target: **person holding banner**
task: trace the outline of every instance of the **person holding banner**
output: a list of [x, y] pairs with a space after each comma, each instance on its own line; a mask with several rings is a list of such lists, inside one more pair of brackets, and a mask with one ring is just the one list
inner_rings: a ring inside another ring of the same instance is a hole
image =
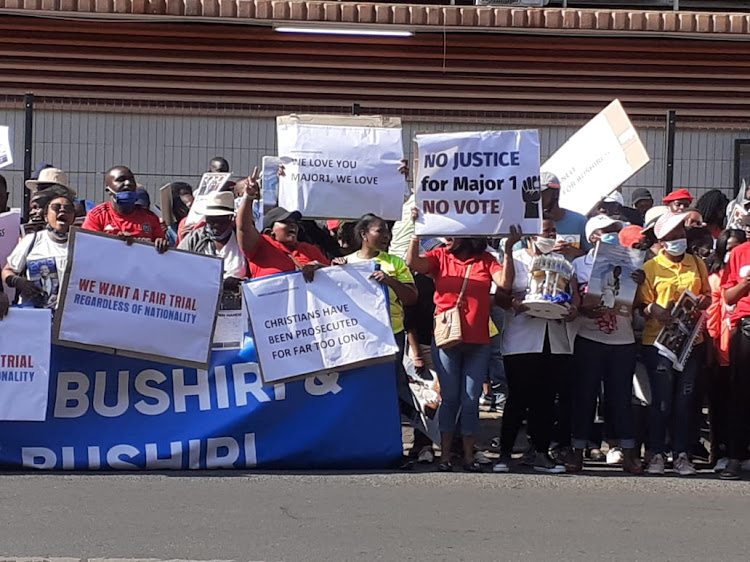
[[569, 242], [558, 241], [555, 246], [555, 251], [565, 256], [568, 260], [572, 260], [585, 254], [591, 247], [585, 236], [586, 217], [573, 211], [561, 208], [559, 202], [561, 185], [559, 179], [554, 175], [548, 172], [543, 172], [540, 179], [541, 189], [541, 199], [544, 216], [551, 219], [555, 222], [555, 230], [558, 235], [575, 236], [578, 240], [578, 246]]
[[[500, 286], [514, 298], [502, 303], [506, 311], [503, 329], [503, 353], [509, 392], [504, 412], [501, 431], [500, 458], [493, 468], [494, 472], [509, 472], [513, 447], [527, 410], [529, 430], [536, 453], [533, 461], [535, 470], [552, 474], [565, 473], [565, 467], [548, 456], [553, 432], [556, 390], [562, 386], [561, 381], [567, 382], [569, 365], [573, 350], [568, 333], [568, 322], [575, 319], [580, 299], [574, 277], [571, 281], [572, 306], [566, 318], [554, 321], [525, 314], [528, 309], [523, 303], [529, 284], [534, 258], [543, 255], [553, 255], [557, 233], [554, 219], [546, 218], [542, 222], [542, 233], [531, 237], [531, 247], [507, 252], [505, 263], [505, 284]], [[560, 426], [570, 428], [569, 401], [561, 400]]]
[[237, 234], [239, 245], [250, 266], [252, 278], [256, 278], [286, 272], [301, 270], [306, 280], [312, 281], [315, 270], [331, 264], [329, 260], [317, 247], [299, 240], [301, 214], [296, 211], [290, 212], [278, 206], [264, 214], [263, 233], [259, 233], [255, 225], [253, 210], [253, 202], [259, 195], [258, 168], [256, 167], [246, 183], [245, 194], [237, 215]]
[[60, 282], [67, 266], [68, 252], [68, 232], [75, 220], [73, 195], [67, 187], [59, 185], [44, 190], [50, 198], [44, 209], [46, 230], [28, 234], [19, 242], [9, 257], [2, 271], [2, 279], [10, 288], [15, 288], [21, 299], [22, 304], [39, 308], [56, 308]]
[[110, 196], [111, 200], [98, 205], [87, 215], [81, 228], [112, 235], [119, 235], [123, 237], [149, 240], [155, 244], [156, 250], [162, 253], [168, 249], [169, 244], [166, 239], [164, 230], [159, 219], [154, 213], [136, 206], [138, 196], [136, 192], [137, 184], [133, 173], [126, 166], [117, 166], [110, 169], [105, 176], [106, 190]]
[[[438, 414], [441, 437], [441, 462], [438, 468], [442, 471], [452, 471], [452, 442], [459, 417], [463, 443], [464, 470], [472, 472], [481, 472], [481, 466], [474, 458], [475, 435], [479, 425], [479, 401], [490, 360], [490, 291], [493, 280], [499, 288], [506, 284], [503, 268], [492, 255], [486, 252], [487, 240], [482, 238], [447, 238], [445, 246], [420, 255], [420, 239], [414, 236], [407, 252], [407, 263], [414, 272], [432, 275], [435, 282], [435, 294], [436, 316], [455, 308], [462, 299], [457, 311], [461, 319], [461, 341], [455, 346], [440, 348], [433, 344], [432, 356], [441, 386], [442, 403]], [[507, 240], [507, 255], [521, 236], [520, 228], [511, 227], [511, 234]], [[415, 223], [420, 211], [413, 209], [412, 219]]]

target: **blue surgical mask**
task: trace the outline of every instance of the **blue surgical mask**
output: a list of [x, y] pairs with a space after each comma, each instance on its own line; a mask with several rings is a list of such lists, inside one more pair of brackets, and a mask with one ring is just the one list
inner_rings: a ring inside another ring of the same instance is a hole
[[110, 193], [114, 196], [117, 206], [121, 209], [126, 212], [130, 212], [135, 208], [136, 202], [138, 199], [138, 195], [135, 191], [131, 191], [115, 192], [110, 189]]
[[619, 237], [617, 233], [606, 233], [600, 236], [600, 240], [602, 243], [614, 245], [619, 245]]
[[681, 256], [685, 254], [688, 246], [687, 240], [688, 239], [684, 238], [675, 240], [663, 242], [664, 250], [669, 254], [675, 257]]

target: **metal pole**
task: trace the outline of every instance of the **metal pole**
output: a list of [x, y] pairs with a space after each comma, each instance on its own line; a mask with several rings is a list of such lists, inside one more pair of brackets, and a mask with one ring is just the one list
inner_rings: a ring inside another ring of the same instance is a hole
[[352, 116], [360, 116], [361, 114], [361, 110], [360, 103], [356, 102], [352, 104]]
[[665, 170], [665, 196], [673, 191], [674, 179], [674, 156], [675, 142], [676, 120], [676, 112], [670, 109], [667, 113], [667, 117], [665, 141], [665, 157], [666, 161]]
[[[33, 125], [34, 93], [26, 93], [24, 104], [25, 114], [24, 137], [24, 181], [30, 179], [32, 172]], [[28, 220], [30, 197], [30, 190], [23, 188], [23, 213], [24, 221]]]

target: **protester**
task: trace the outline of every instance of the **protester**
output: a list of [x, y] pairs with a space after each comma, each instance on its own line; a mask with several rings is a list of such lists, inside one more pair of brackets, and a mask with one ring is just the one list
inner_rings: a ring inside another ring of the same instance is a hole
[[224, 265], [224, 290], [236, 291], [241, 281], [247, 278], [247, 263], [240, 249], [235, 232], [234, 217], [234, 198], [232, 193], [214, 191], [209, 194], [196, 205], [200, 205], [199, 213], [205, 217], [205, 225], [191, 232], [183, 239], [178, 248], [189, 252], [222, 258]]
[[540, 181], [542, 194], [541, 199], [544, 215], [555, 221], [556, 234], [577, 236], [580, 241], [579, 248], [568, 242], [558, 241], [555, 247], [555, 252], [562, 254], [570, 260], [580, 256], [590, 249], [590, 245], [585, 239], [585, 227], [587, 219], [581, 214], [559, 207], [560, 187], [560, 180], [551, 173], [543, 172]]
[[710, 304], [710, 290], [706, 266], [703, 261], [687, 253], [688, 245], [684, 223], [687, 217], [685, 213], [678, 214], [668, 213], [658, 219], [653, 231], [663, 247], [656, 257], [644, 265], [646, 280], [639, 290], [639, 298], [647, 321], [643, 334], [643, 356], [649, 375], [652, 397], [649, 413], [649, 434], [648, 453], [651, 457], [648, 467], [648, 474], [664, 474], [667, 449], [667, 431], [671, 437], [671, 447], [674, 457], [674, 469], [682, 476], [695, 475], [696, 470], [689, 455], [689, 447], [697, 437], [695, 413], [695, 387], [705, 352], [703, 337], [699, 335], [683, 371], [676, 373], [669, 359], [661, 355], [654, 343], [662, 327], [673, 324], [674, 320], [670, 309], [687, 289], [699, 298], [698, 307], [705, 310]]
[[7, 182], [4, 176], [0, 175], [0, 213], [8, 212], [11, 209], [8, 207], [9, 195], [7, 186]]
[[110, 200], [98, 205], [89, 212], [81, 228], [112, 235], [118, 235], [130, 243], [135, 239], [152, 241], [158, 252], [162, 253], [168, 249], [169, 244], [165, 237], [165, 232], [158, 217], [150, 211], [136, 206], [138, 195], [136, 191], [137, 186], [134, 174], [125, 166], [116, 166], [107, 171], [105, 178], [106, 190], [110, 196]]
[[[407, 252], [407, 263], [412, 270], [425, 275], [430, 274], [435, 282], [435, 295], [436, 315], [457, 307], [459, 295], [463, 293], [460, 310], [462, 342], [450, 348], [433, 347], [433, 359], [441, 386], [442, 403], [438, 414], [441, 436], [441, 471], [452, 471], [452, 442], [458, 419], [462, 436], [464, 469], [471, 472], [480, 472], [481, 466], [474, 458], [474, 445], [479, 423], [479, 399], [490, 356], [490, 290], [493, 280], [500, 288], [505, 286], [503, 268], [486, 250], [486, 239], [468, 238], [459, 239], [447, 238], [445, 246], [420, 254], [419, 238], [414, 236]], [[507, 248], [508, 256], [512, 247], [520, 238], [520, 231], [512, 226]], [[414, 209], [412, 219], [415, 223], [419, 212]]]
[[[548, 320], [524, 314], [527, 309], [523, 303], [534, 258], [541, 255], [552, 255], [557, 231], [553, 219], [544, 219], [542, 223], [542, 233], [532, 237], [532, 247], [513, 251], [507, 245], [504, 263], [505, 282], [502, 293], [510, 293], [514, 297], [502, 303], [506, 311], [503, 330], [503, 352], [509, 392], [504, 412], [500, 443], [500, 459], [492, 470], [496, 472], [509, 472], [511, 456], [516, 438], [527, 410], [529, 430], [535, 450], [534, 470], [550, 473], [565, 473], [565, 466], [551, 459], [548, 453], [552, 437], [554, 401], [558, 378], [567, 377], [572, 347], [568, 334], [566, 320]], [[579, 300], [575, 279], [571, 279], [572, 306], [567, 319], [571, 321], [576, 317]]]
[[61, 282], [67, 266], [68, 252], [68, 235], [70, 227], [74, 222], [75, 216], [72, 193], [67, 187], [60, 185], [45, 188], [50, 197], [44, 208], [46, 227], [44, 231], [31, 233], [24, 236], [12, 252], [2, 271], [2, 279], [10, 288], [15, 288], [23, 305], [38, 308], [55, 308]]
[[727, 468], [729, 449], [730, 381], [731, 308], [725, 303], [721, 287], [726, 279], [726, 267], [733, 249], [746, 242], [747, 238], [743, 230], [724, 230], [717, 238], [715, 251], [710, 260], [708, 266], [712, 302], [707, 311], [706, 329], [712, 340], [712, 344], [709, 348], [712, 360], [709, 362], [710, 374], [708, 378], [710, 442], [711, 446], [711, 460], [715, 465], [715, 471], [720, 472]]
[[[643, 474], [639, 452], [635, 451], [635, 431], [631, 401], [632, 378], [635, 370], [637, 350], [632, 325], [632, 313], [626, 316], [620, 316], [613, 310], [606, 310], [598, 306], [582, 306], [574, 352], [574, 368], [572, 441], [573, 451], [566, 468], [570, 472], [579, 472], [583, 467], [584, 450], [591, 439], [598, 396], [603, 385], [604, 418], [607, 425], [607, 437], [612, 447], [621, 447], [623, 454], [623, 470], [632, 474]], [[598, 215], [589, 220], [586, 227], [587, 237], [591, 244], [610, 244], [619, 245], [619, 233], [623, 228], [622, 222], [606, 215]], [[595, 250], [591, 249], [587, 255], [573, 261], [579, 288], [582, 295], [587, 291], [594, 263]], [[642, 283], [645, 275], [639, 270], [632, 275], [634, 283]], [[609, 308], [614, 308], [615, 302], [613, 293], [611, 301]]]
[[722, 286], [725, 303], [730, 307], [734, 307], [730, 317], [732, 333], [729, 348], [729, 395], [728, 452], [729, 460], [726, 467], [720, 474], [721, 479], [734, 480], [740, 479], [743, 462], [748, 457], [748, 421], [750, 421], [750, 370], [748, 366], [750, 362], [750, 243], [746, 242], [731, 250], [728, 264]]
[[300, 229], [301, 214], [297, 211], [290, 212], [278, 206], [264, 214], [263, 233], [259, 233], [256, 227], [251, 203], [259, 197], [258, 171], [257, 166], [246, 184], [246, 191], [237, 216], [237, 234], [239, 245], [249, 264], [253, 279], [278, 273], [301, 270], [306, 280], [312, 281], [315, 270], [330, 264], [328, 259], [316, 246], [297, 240]]
[[736, 228], [736, 224], [731, 224], [734, 212], [735, 205], [737, 205], [746, 212], [750, 211], [750, 187], [747, 186], [743, 180], [742, 184], [736, 198], [728, 203], [726, 207], [726, 226], [729, 228]]
[[641, 217], [641, 221], [640, 224], [645, 224], [645, 216], [647, 211], [653, 207], [654, 203], [654, 199], [650, 191], [644, 188], [636, 188], [631, 195], [631, 206], [638, 211]]
[[228, 161], [224, 158], [220, 156], [216, 156], [210, 161], [209, 168], [210, 173], [227, 173], [230, 171], [230, 167]]
[[183, 182], [173, 182], [169, 184], [171, 196], [171, 213], [174, 219], [174, 223], [166, 225], [166, 234], [170, 244], [176, 246], [190, 230], [185, 228], [186, 221], [191, 207], [194, 202], [193, 188], [190, 184]]
[[724, 228], [726, 208], [729, 204], [728, 198], [719, 189], [712, 189], [703, 194], [697, 201], [695, 206], [697, 211], [701, 214], [711, 235], [716, 239]]
[[589, 215], [591, 218], [597, 214], [602, 214], [632, 224], [643, 225], [643, 218], [637, 210], [625, 206], [623, 197], [621, 192], [616, 190], [602, 200], [597, 204]]
[[671, 213], [677, 214], [686, 212], [690, 207], [694, 199], [688, 190], [683, 188], [672, 192], [663, 198], [663, 203], [668, 206]]

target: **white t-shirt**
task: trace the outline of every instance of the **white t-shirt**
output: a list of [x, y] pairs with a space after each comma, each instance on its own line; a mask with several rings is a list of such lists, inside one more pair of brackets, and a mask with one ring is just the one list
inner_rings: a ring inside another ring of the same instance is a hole
[[[46, 308], [56, 308], [59, 289], [66, 271], [68, 258], [68, 242], [55, 242], [45, 229], [35, 234], [28, 234], [19, 242], [8, 258], [8, 264], [19, 275], [24, 273], [26, 278], [36, 283], [44, 292], [42, 303]], [[20, 299], [25, 302], [23, 295]]]
[[247, 264], [244, 256], [239, 247], [236, 235], [233, 231], [231, 236], [222, 249], [217, 251], [217, 257], [222, 257], [224, 264], [224, 279], [232, 277], [240, 279], [247, 279]]
[[[632, 317], [619, 316], [613, 313], [608, 312], [598, 318], [588, 318], [581, 316], [577, 319], [578, 327], [578, 336], [593, 341], [610, 345], [623, 345], [635, 343], [635, 339], [632, 324]], [[594, 250], [590, 250], [587, 254], [575, 259], [573, 264], [580, 291], [584, 291], [590, 280], [594, 259]]]
[[[573, 348], [571, 343], [572, 339], [569, 330], [568, 323], [562, 320], [549, 320], [533, 317], [523, 313], [517, 313], [512, 309], [506, 310], [503, 328], [503, 355], [542, 353], [544, 346], [545, 335], [548, 334], [552, 354], [571, 354]], [[534, 258], [526, 249], [520, 249], [513, 252], [515, 275], [512, 289], [514, 297], [522, 300], [526, 292], [531, 265]]]

